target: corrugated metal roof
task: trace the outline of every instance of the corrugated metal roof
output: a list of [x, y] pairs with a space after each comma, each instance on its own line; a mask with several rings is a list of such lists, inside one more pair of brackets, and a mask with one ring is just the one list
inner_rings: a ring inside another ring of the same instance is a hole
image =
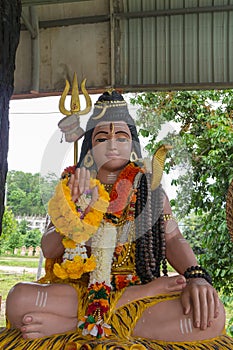
[[196, 84], [212, 84], [233, 82], [233, 69], [231, 64], [233, 51], [233, 0], [190, 0], [186, 1], [182, 0], [162, 1], [144, 0], [138, 1], [124, 0], [124, 13], [117, 16], [120, 23], [121, 31], [120, 54], [121, 60], [119, 64], [116, 85], [135, 87], [141, 85], [145, 87], [151, 85], [161, 87], [165, 85], [169, 87]]
[[[31, 91], [37, 91], [33, 86], [39, 85], [39, 91], [48, 92], [61, 91], [66, 78], [71, 79], [75, 70], [80, 80], [87, 77], [88, 87], [92, 89], [103, 89], [111, 86], [121, 88], [125, 91], [134, 91], [172, 89], [220, 88], [233, 86], [233, 67], [231, 62], [233, 55], [233, 0], [77, 0], [66, 4], [66, 0], [23, 0], [23, 4], [40, 4], [40, 6], [23, 7], [23, 22], [19, 48], [17, 54], [15, 81], [15, 89], [16, 93]], [[31, 11], [37, 15], [38, 22], [31, 23]], [[36, 36], [32, 25], [39, 27], [39, 32]], [[33, 78], [32, 70], [39, 76], [39, 81]], [[37, 57], [37, 63], [33, 58]]]
[[24, 6], [28, 6], [45, 5], [51, 4], [66, 3], [76, 2], [87, 1], [91, 1], [89, 0], [23, 0], [21, 2], [23, 7]]

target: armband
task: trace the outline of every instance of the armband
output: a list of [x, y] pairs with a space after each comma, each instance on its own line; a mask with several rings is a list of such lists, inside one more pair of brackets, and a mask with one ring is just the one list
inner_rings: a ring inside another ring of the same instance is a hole
[[165, 222], [171, 220], [177, 221], [176, 220], [176, 218], [171, 214], [165, 214], [164, 213], [163, 218]]

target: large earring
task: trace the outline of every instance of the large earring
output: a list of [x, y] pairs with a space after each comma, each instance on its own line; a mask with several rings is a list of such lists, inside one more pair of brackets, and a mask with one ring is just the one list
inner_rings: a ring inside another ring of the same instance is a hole
[[84, 159], [84, 165], [86, 168], [90, 168], [94, 163], [94, 160], [90, 152], [90, 150], [86, 155]]
[[138, 159], [138, 157], [135, 151], [132, 151], [130, 155], [130, 161], [132, 162], [136, 162]]

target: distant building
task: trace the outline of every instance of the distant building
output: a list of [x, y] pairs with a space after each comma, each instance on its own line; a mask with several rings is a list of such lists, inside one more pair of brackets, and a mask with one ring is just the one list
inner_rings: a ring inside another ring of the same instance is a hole
[[15, 217], [18, 222], [19, 223], [24, 220], [27, 221], [28, 225], [30, 229], [39, 229], [41, 232], [42, 233], [44, 232], [46, 220], [46, 217], [38, 216], [30, 216], [24, 215], [26, 216], [17, 216]]

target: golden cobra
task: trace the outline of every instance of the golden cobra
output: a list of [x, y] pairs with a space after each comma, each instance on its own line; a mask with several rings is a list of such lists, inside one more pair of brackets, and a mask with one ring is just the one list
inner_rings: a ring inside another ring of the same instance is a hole
[[161, 181], [162, 175], [163, 175], [164, 165], [166, 157], [168, 151], [172, 149], [172, 146], [167, 144], [164, 144], [159, 147], [154, 154], [152, 161], [152, 174], [151, 189], [154, 190], [158, 187]]

